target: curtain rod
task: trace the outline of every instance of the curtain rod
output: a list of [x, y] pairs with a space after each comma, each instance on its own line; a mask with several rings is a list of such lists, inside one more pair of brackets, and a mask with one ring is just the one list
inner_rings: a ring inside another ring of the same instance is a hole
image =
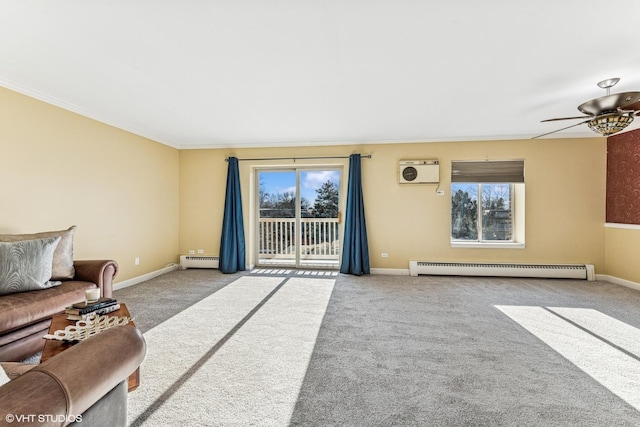
[[[349, 156], [309, 156], [307, 157], [287, 157], [265, 158], [248, 158], [238, 159], [238, 161], [249, 161], [270, 160], [293, 160], [294, 162], [297, 160], [325, 159], [343, 159], [351, 157]], [[370, 158], [373, 156], [369, 154], [370, 155], [360, 155], [361, 158]], [[229, 158], [230, 157], [226, 157], [224, 162], [228, 162]]]

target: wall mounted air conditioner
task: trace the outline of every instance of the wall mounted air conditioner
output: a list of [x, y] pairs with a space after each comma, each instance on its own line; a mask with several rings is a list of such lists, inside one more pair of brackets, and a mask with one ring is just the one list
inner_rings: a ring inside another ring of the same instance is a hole
[[399, 184], [418, 184], [439, 183], [439, 160], [401, 160], [399, 163]]

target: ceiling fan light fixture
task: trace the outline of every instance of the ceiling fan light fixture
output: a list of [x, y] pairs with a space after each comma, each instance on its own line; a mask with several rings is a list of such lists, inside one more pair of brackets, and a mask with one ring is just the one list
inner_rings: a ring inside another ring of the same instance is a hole
[[631, 115], [615, 114], [615, 113], [598, 117], [591, 120], [587, 123], [590, 129], [604, 136], [609, 136], [621, 131], [633, 122], [634, 117]]
[[596, 83], [601, 88], [606, 89], [608, 95], [590, 100], [578, 106], [578, 110], [584, 114], [584, 116], [574, 117], [566, 117], [543, 120], [545, 122], [564, 120], [583, 119], [587, 119], [578, 123], [533, 137], [533, 139], [578, 126], [586, 123], [591, 130], [603, 136], [607, 137], [623, 130], [634, 121], [634, 116], [640, 116], [640, 92], [627, 92], [610, 95], [610, 88], [619, 82], [620, 78], [611, 78]]

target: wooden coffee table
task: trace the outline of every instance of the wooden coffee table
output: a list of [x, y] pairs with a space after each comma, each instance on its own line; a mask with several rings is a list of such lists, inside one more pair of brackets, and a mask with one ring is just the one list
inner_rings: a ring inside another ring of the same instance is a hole
[[[72, 347], [75, 343], [64, 341], [46, 339], [40, 362], [44, 362], [49, 359]], [[47, 333], [52, 335], [55, 331], [64, 330], [67, 326], [75, 324], [76, 320], [67, 320], [67, 314], [63, 312], [53, 315], [51, 324]], [[135, 390], [140, 385], [140, 367], [128, 377], [128, 392]], [[107, 314], [108, 316], [131, 317], [127, 307], [124, 303], [120, 303], [120, 309]], [[128, 324], [120, 327], [136, 327], [131, 320]]]

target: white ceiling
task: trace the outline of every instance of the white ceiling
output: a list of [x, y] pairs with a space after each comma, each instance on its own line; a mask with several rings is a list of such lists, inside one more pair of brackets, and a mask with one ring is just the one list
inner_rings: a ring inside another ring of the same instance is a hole
[[[612, 92], [640, 91], [640, 52], [638, 34], [640, 1], [546, 0], [449, 0], [445, 2], [422, 0], [219, 0], [197, 1], [143, 0], [96, 1], [0, 0], [0, 85], [177, 148], [243, 147], [527, 138], [578, 122], [540, 123], [542, 119], [580, 115], [577, 105], [606, 94], [596, 83], [611, 76], [623, 79]], [[554, 135], [558, 137], [597, 137], [585, 124]], [[640, 127], [639, 118], [629, 129]]]

